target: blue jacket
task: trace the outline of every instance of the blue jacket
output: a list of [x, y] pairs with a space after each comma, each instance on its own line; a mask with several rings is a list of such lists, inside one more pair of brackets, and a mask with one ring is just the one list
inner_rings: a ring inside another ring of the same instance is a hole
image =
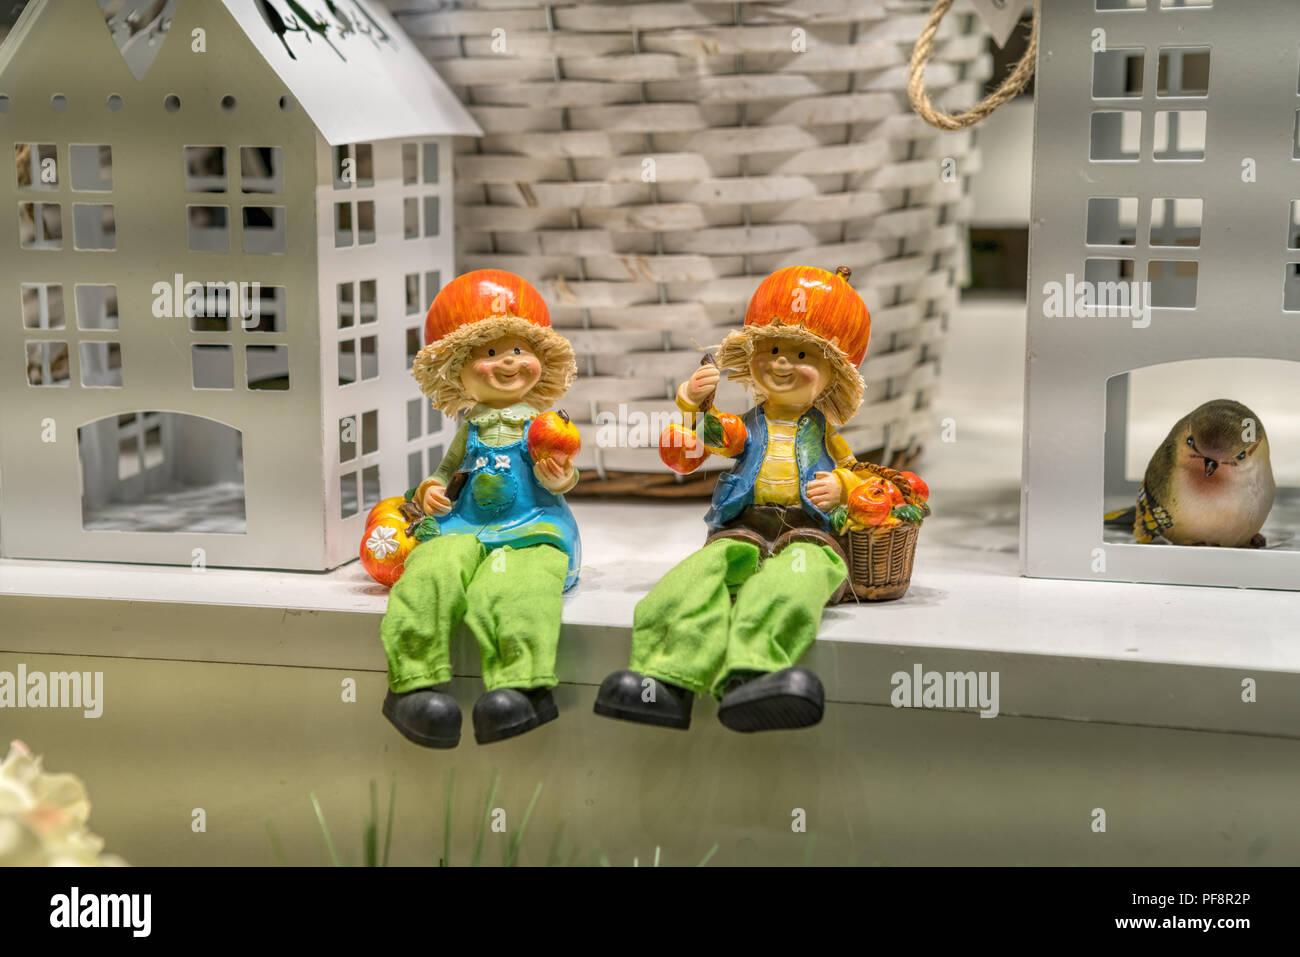
[[[748, 434], [744, 446], [731, 470], [720, 473], [705, 521], [712, 533], [736, 518], [745, 507], [753, 504], [755, 484], [767, 453], [768, 431], [762, 403], [747, 412], [742, 418]], [[829, 529], [828, 517], [807, 498], [807, 485], [819, 471], [833, 472], [835, 464], [826, 446], [827, 431], [825, 418], [819, 410], [811, 408], [800, 417], [797, 423], [794, 443], [796, 469], [799, 480], [799, 492], [803, 511]]]

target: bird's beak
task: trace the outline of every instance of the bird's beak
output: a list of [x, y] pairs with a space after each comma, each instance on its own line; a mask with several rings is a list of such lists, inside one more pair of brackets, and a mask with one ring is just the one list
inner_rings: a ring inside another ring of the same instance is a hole
[[1218, 461], [1207, 457], [1204, 459], [1205, 467], [1205, 475], [1207, 478], [1212, 476], [1220, 464]]

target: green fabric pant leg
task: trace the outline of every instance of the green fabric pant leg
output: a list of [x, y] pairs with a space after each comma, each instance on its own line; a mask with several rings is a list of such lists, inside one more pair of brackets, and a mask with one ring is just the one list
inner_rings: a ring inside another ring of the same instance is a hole
[[480, 647], [484, 685], [488, 691], [504, 687], [527, 689], [555, 687], [555, 663], [561, 624], [562, 597], [568, 566], [568, 554], [553, 545], [539, 544], [517, 549], [507, 546], [492, 550], [480, 564], [468, 588], [465, 621]]
[[636, 606], [631, 644], [630, 669], [703, 694], [724, 660], [731, 617], [731, 589], [740, 586], [757, 571], [761, 552], [754, 544], [733, 538], [721, 538], [707, 545], [672, 568]]
[[428, 540], [414, 548], [407, 558], [402, 575], [391, 589], [386, 613], [381, 623], [381, 637], [388, 659], [389, 687], [398, 694], [443, 683], [451, 679], [450, 641], [466, 612], [468, 587], [485, 554], [485, 549], [474, 535], [454, 534]]
[[725, 659], [710, 690], [719, 698], [728, 675], [737, 670], [772, 672], [794, 665], [815, 640], [824, 607], [847, 576], [847, 566], [831, 547], [810, 542], [794, 542], [764, 562], [763, 567], [740, 588], [732, 612]]

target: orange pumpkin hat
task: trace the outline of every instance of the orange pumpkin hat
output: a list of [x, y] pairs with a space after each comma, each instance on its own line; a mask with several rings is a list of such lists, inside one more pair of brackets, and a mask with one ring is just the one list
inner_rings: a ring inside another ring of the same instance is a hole
[[756, 347], [766, 339], [793, 339], [820, 348], [831, 364], [831, 381], [814, 403], [834, 425], [841, 425], [857, 413], [866, 386], [858, 369], [866, 354], [870, 335], [870, 314], [864, 302], [848, 282], [851, 270], [841, 265], [834, 273], [817, 267], [791, 266], [773, 272], [759, 285], [748, 306], [743, 329], [728, 333], [716, 354], [719, 367], [730, 370], [728, 377], [751, 387], [755, 386], [748, 368]]
[[537, 384], [522, 399], [541, 411], [554, 404], [567, 391], [576, 375], [576, 359], [567, 339], [551, 327], [548, 308], [538, 291], [523, 278], [504, 270], [484, 269], [462, 274], [441, 289], [427, 312], [424, 334], [426, 343], [414, 360], [412, 374], [434, 406], [450, 416], [473, 406], [476, 400], [465, 391], [459, 374], [471, 351], [479, 345], [507, 335], [517, 336], [530, 343], [541, 361], [542, 373]]

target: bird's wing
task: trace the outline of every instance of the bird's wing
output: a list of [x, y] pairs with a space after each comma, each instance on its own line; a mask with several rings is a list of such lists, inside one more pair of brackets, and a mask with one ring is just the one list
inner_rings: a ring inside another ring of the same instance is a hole
[[1165, 531], [1172, 527], [1174, 523], [1165, 508], [1152, 497], [1144, 484], [1138, 494], [1134, 527], [1134, 536], [1139, 543], [1149, 543], [1156, 538], [1164, 536]]

